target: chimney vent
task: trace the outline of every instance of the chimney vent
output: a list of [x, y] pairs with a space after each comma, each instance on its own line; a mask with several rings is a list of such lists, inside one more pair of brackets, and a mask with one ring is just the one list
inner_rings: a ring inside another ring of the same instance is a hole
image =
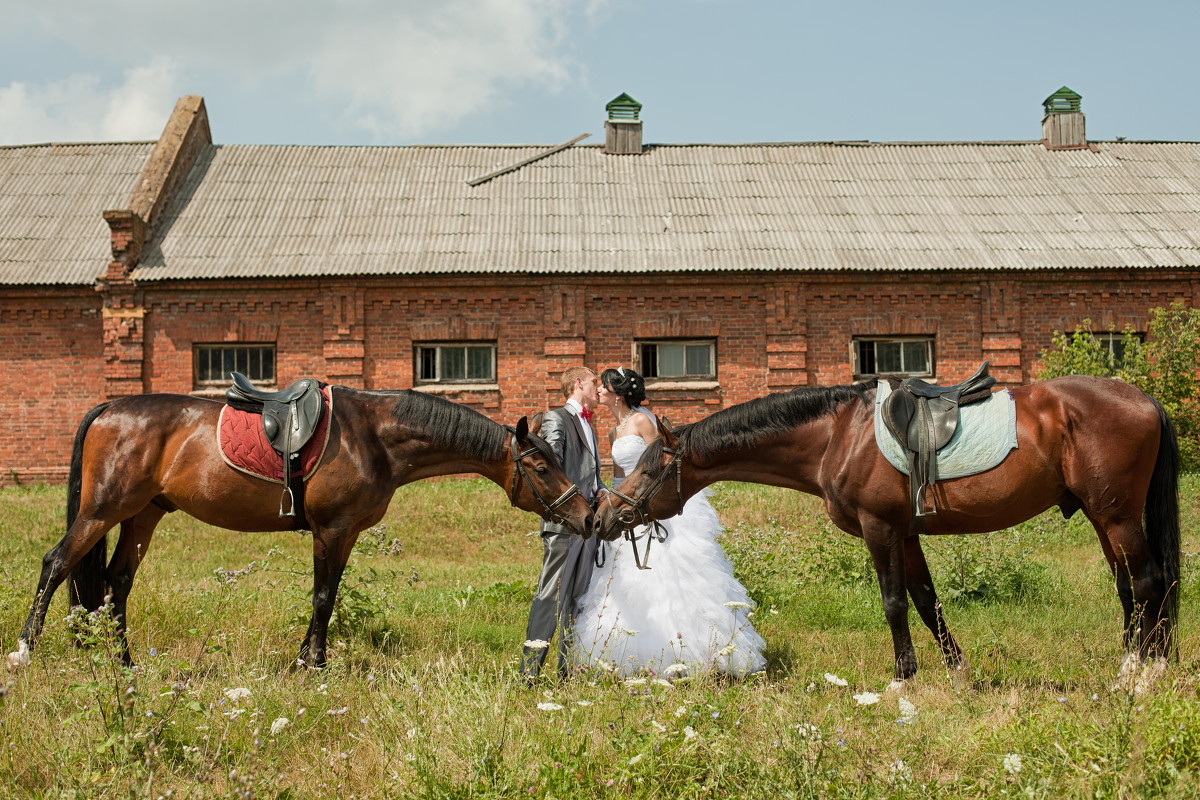
[[1042, 101], [1045, 113], [1042, 121], [1043, 143], [1047, 149], [1053, 150], [1066, 149], [1083, 149], [1088, 147], [1085, 129], [1085, 116], [1081, 110], [1081, 95], [1064, 86]]
[[642, 105], [628, 94], [622, 93], [606, 105], [608, 116], [605, 126], [606, 133], [605, 152], [611, 154], [639, 154], [643, 153], [642, 136], [642, 122], [638, 119]]

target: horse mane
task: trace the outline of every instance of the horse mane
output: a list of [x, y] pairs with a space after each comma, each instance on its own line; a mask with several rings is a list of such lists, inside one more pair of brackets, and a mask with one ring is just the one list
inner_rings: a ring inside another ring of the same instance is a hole
[[496, 422], [470, 407], [419, 391], [401, 390], [394, 392], [381, 392], [396, 397], [391, 413], [400, 421], [425, 433], [434, 447], [444, 447], [461, 453], [468, 458], [477, 458], [484, 461], [494, 461], [502, 456], [511, 428]]
[[[831, 414], [846, 403], [867, 403], [867, 393], [875, 388], [872, 381], [843, 386], [825, 387], [800, 387], [787, 392], [771, 394], [729, 407], [696, 422], [678, 427], [674, 431], [683, 449], [703, 461], [723, 452], [752, 449], [762, 439]], [[659, 449], [653, 463], [661, 463], [661, 439], [649, 445]]]

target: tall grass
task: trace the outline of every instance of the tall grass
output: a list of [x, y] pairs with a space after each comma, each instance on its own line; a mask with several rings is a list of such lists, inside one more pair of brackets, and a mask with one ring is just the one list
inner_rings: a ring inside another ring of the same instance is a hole
[[[922, 670], [901, 694], [883, 692], [891, 678], [891, 641], [862, 543], [832, 529], [816, 500], [795, 493], [744, 484], [721, 484], [713, 498], [726, 524], [725, 547], [759, 607], [753, 621], [769, 644], [767, 673], [747, 680], [622, 681], [587, 673], [525, 689], [516, 676], [516, 662], [541, 553], [535, 518], [511, 508], [493, 484], [471, 479], [428, 482], [401, 489], [382, 525], [362, 535], [345, 579], [331, 635], [331, 666], [321, 672], [297, 668], [293, 659], [308, 622], [312, 541], [295, 534], [239, 534], [207, 527], [177, 513], [163, 519], [135, 585], [128, 612], [135, 671], [122, 668], [112, 648], [112, 622], [103, 614], [68, 617], [65, 595], [56, 599], [32, 667], [0, 677], [0, 787], [14, 798], [409, 797], [817, 798], [1188, 797], [1200, 795], [1200, 662], [1195, 633], [1197, 478], [1186, 479], [1182, 495], [1186, 552], [1178, 661], [1148, 693], [1112, 691], [1120, 658], [1120, 607], [1093, 533], [1082, 519], [1064, 521], [1051, 512], [1014, 530], [926, 542], [951, 627], [971, 662], [968, 684], [948, 680], [931, 637], [911, 615]], [[10, 650], [26, 614], [42, 555], [60, 536], [65, 494], [59, 488], [0, 491], [0, 640]]]

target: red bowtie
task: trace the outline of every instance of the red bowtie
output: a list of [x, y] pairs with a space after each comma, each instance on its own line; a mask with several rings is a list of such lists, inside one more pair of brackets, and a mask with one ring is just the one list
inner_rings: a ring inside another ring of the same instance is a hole
[[593, 415], [590, 409], [586, 408], [583, 408], [580, 413], [580, 417], [586, 422], [590, 423]]

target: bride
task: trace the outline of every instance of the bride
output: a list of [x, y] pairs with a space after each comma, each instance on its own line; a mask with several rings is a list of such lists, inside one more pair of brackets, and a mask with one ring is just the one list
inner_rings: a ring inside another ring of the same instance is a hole
[[[765, 669], [764, 641], [747, 618], [753, 605], [717, 541], [722, 529], [716, 513], [703, 491], [688, 500], [681, 514], [663, 522], [668, 532], [665, 542], [654, 545], [652, 570], [638, 570], [629, 542], [619, 540], [603, 545], [608, 558], [593, 572], [589, 586], [579, 603], [573, 646], [574, 660], [625, 676], [641, 672], [678, 677], [720, 672], [739, 677]], [[633, 471], [645, 447], [659, 436], [655, 416], [641, 405], [645, 398], [643, 377], [628, 368], [606, 369], [601, 375], [599, 402], [611, 410], [617, 423], [609, 434], [614, 470], [613, 488], [617, 488], [623, 476]]]

